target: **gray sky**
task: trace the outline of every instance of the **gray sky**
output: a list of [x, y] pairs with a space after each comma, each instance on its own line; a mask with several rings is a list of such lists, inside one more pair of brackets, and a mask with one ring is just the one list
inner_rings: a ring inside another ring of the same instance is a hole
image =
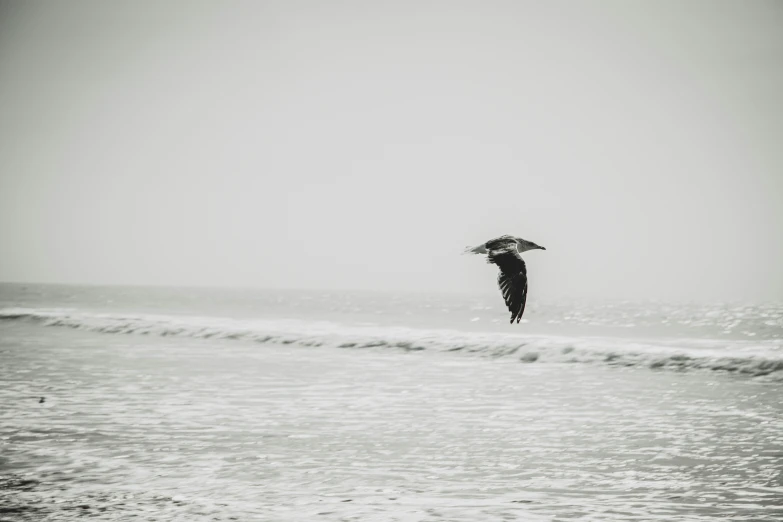
[[532, 292], [539, 298], [578, 297], [712, 299], [781, 299], [783, 291], [783, 3], [762, 1], [446, 2], [113, 2], [72, 0], [67, 2], [2, 2], [0, 16], [0, 281], [473, 291], [494, 291], [496, 269], [460, 253], [464, 247], [508, 232], [548, 247], [527, 256]]

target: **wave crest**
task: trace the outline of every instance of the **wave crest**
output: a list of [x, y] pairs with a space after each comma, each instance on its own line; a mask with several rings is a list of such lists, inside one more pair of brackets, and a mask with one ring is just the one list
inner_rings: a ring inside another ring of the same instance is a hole
[[69, 328], [109, 334], [127, 334], [237, 340], [260, 343], [294, 344], [304, 346], [331, 346], [349, 349], [367, 349], [390, 348], [408, 351], [433, 350], [508, 359], [526, 363], [600, 363], [609, 365], [679, 371], [710, 370], [729, 372], [783, 381], [783, 344], [780, 340], [755, 342], [690, 339], [640, 340], [609, 338], [576, 338], [536, 335], [463, 332], [451, 330], [423, 330], [399, 327], [351, 326], [326, 321], [276, 320], [241, 320], [228, 318], [162, 315], [93, 313], [75, 310], [8, 308], [0, 310], [0, 319], [38, 322], [46, 326]]

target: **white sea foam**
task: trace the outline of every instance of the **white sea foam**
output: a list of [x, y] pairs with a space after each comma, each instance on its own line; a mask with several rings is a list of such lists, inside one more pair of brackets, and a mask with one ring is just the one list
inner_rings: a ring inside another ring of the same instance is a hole
[[306, 321], [290, 319], [258, 320], [239, 320], [230, 318], [139, 314], [93, 313], [70, 309], [46, 309], [0, 308], [0, 319], [34, 321], [50, 327], [63, 327], [109, 334], [126, 334], [226, 339], [264, 343], [294, 344], [304, 346], [330, 346], [355, 349], [388, 348], [410, 351], [427, 350], [450, 352], [509, 359], [529, 363], [600, 363], [618, 366], [682, 370], [716, 370], [783, 380], [783, 341], [738, 341], [695, 339], [664, 339], [648, 340], [589, 337], [575, 337], [467, 332], [452, 330], [434, 330], [366, 325], [347, 325], [326, 321]]

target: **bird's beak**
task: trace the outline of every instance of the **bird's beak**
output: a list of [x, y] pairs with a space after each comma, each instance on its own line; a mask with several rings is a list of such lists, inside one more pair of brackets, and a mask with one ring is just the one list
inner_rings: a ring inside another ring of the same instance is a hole
[[541, 246], [537, 247], [542, 250], [546, 250], [546, 248]]

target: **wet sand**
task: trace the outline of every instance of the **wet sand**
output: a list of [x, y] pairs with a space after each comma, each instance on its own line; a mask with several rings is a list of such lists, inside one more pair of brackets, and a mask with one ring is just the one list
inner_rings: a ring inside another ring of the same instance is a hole
[[195, 339], [105, 335], [24, 324], [4, 324], [0, 326], [0, 444], [0, 520], [67, 520], [89, 516], [99, 520], [403, 520], [708, 520], [724, 516], [732, 520], [778, 520], [783, 518], [783, 413], [781, 384], [705, 371], [684, 373], [561, 363], [527, 363], [443, 353], [273, 345]]

